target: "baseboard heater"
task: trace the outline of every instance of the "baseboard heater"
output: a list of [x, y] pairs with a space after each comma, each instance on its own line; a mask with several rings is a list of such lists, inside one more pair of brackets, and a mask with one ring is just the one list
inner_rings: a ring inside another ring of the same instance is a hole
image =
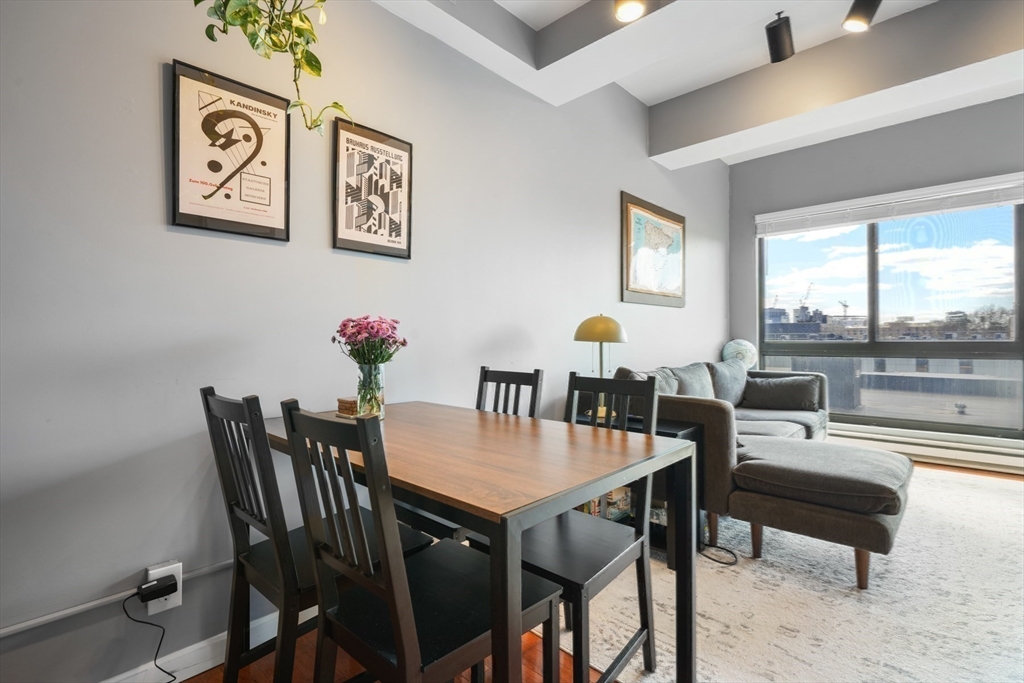
[[906, 455], [914, 460], [1016, 474], [1024, 474], [1024, 440], [900, 429], [832, 422], [829, 426], [829, 440], [864, 443]]

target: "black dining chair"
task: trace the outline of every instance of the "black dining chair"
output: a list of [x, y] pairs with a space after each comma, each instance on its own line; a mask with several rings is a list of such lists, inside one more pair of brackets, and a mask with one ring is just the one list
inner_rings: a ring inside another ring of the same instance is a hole
[[530, 389], [530, 395], [527, 416], [532, 418], [536, 416], [539, 407], [543, 381], [543, 370], [535, 369], [532, 373], [494, 370], [482, 365], [480, 372], [476, 403], [477, 410], [487, 410], [488, 394], [492, 393], [493, 399], [490, 411], [510, 414], [510, 397], [514, 396], [511, 407], [511, 414], [518, 415], [522, 388], [526, 387]]
[[[473, 666], [475, 679], [483, 670], [479, 664], [490, 652], [490, 561], [486, 556], [447, 538], [407, 559], [403, 558], [381, 429], [377, 416], [357, 418], [352, 425], [301, 410], [296, 400], [281, 403], [316, 580], [319, 609], [319, 619], [314, 681], [333, 681], [337, 647], [341, 647], [368, 670], [357, 679], [411, 682], [449, 680]], [[560, 586], [524, 571], [522, 578], [523, 632], [543, 623], [543, 680], [558, 683], [558, 603]], [[368, 487], [372, 518], [353, 514], [354, 474], [349, 452], [357, 454]], [[370, 563], [364, 539], [372, 532], [379, 540], [381, 561], [379, 568]], [[335, 571], [350, 581], [340, 588], [334, 580]]]
[[[525, 530], [522, 539], [522, 561], [524, 568], [560, 585], [566, 609], [566, 625], [573, 635], [573, 683], [589, 682], [589, 601], [631, 565], [635, 567], [638, 586], [640, 626], [598, 680], [602, 683], [613, 682], [631, 658], [642, 648], [645, 670], [654, 671], [656, 667], [649, 547], [649, 525], [651, 476], [630, 485], [634, 513], [632, 526], [574, 510]], [[637, 427], [645, 434], [654, 434], [657, 403], [654, 376], [641, 380], [624, 380], [583, 377], [570, 373], [565, 415], [565, 422], [622, 430]], [[468, 537], [471, 547], [486, 551], [489, 545], [487, 537], [471, 533]], [[603, 403], [603, 414], [598, 408]]]
[[[299, 624], [299, 612], [317, 604], [313, 570], [305, 532], [302, 525], [291, 530], [287, 528], [277, 480], [258, 397], [251, 395], [239, 400], [217, 396], [213, 387], [204, 387], [201, 394], [234, 546], [234, 561], [223, 681], [230, 683], [237, 681], [241, 668], [276, 650], [274, 669], [274, 683], [291, 681], [297, 637], [317, 627], [315, 618]], [[255, 646], [250, 646], [250, 585], [266, 597], [279, 611], [277, 637]], [[402, 553], [411, 554], [432, 545], [431, 537], [404, 526], [400, 530]], [[370, 536], [370, 559], [378, 564], [380, 556], [376, 537]], [[250, 540], [250, 528], [267, 538], [254, 544]], [[360, 507], [361, 515], [368, 518], [370, 511]]]

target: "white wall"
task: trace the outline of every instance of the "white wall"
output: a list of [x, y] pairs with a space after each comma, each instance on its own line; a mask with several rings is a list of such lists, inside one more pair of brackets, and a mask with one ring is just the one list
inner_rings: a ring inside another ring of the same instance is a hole
[[1024, 170], [1024, 96], [1016, 96], [730, 166], [730, 325], [732, 337], [757, 341], [757, 252], [754, 234], [754, 215], [1010, 173]]
[[[414, 143], [413, 259], [409, 262], [331, 249], [331, 158], [329, 141], [294, 125], [292, 139], [292, 241], [288, 244], [169, 226], [171, 82], [167, 65], [173, 57], [289, 97], [290, 67], [280, 55], [268, 63], [254, 55], [239, 33], [207, 42], [204, 11], [187, 2], [5, 2], [0, 3], [0, 307], [0, 623], [5, 626], [131, 587], [144, 566], [176, 557], [192, 570], [229, 558], [228, 535], [197, 391], [209, 383], [226, 395], [260, 394], [268, 415], [279, 414], [279, 401], [295, 396], [308, 408], [328, 408], [335, 397], [354, 393], [355, 369], [328, 341], [340, 318], [367, 313], [397, 317], [410, 344], [387, 369], [388, 398], [471, 405], [479, 365], [515, 369], [545, 368], [544, 417], [556, 418], [568, 371], [591, 372], [591, 348], [571, 340], [576, 323], [597, 312], [613, 316], [625, 325], [631, 342], [615, 350], [614, 361], [644, 367], [713, 358], [727, 338], [728, 170], [718, 162], [671, 174], [647, 159], [646, 108], [614, 85], [556, 110], [369, 2], [330, 3], [330, 22], [320, 30], [324, 79], [303, 78], [305, 100], [341, 100], [359, 121]], [[151, 656], [156, 635], [125, 620], [114, 607], [0, 641], [5, 680], [97, 680], [137, 666]], [[687, 306], [684, 310], [619, 303], [619, 190], [635, 194], [687, 217]], [[165, 652], [211, 636], [226, 625], [226, 573], [185, 583], [185, 606], [158, 618], [170, 627]]]

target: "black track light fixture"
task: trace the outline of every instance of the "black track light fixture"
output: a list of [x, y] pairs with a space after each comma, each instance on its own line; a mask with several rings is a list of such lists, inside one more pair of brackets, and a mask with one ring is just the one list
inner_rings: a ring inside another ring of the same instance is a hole
[[783, 12], [777, 12], [777, 17], [765, 26], [766, 35], [771, 63], [781, 62], [791, 57], [795, 52], [794, 48], [790, 18], [782, 16]]
[[867, 31], [880, 5], [882, 0], [854, 0], [848, 13], [842, 24], [843, 29], [849, 32], [857, 33]]

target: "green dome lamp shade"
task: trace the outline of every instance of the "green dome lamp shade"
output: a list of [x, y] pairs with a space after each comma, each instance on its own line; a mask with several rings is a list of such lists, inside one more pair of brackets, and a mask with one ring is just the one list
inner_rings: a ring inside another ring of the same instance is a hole
[[612, 318], [600, 315], [589, 318], [580, 323], [575, 332], [574, 341], [593, 342], [599, 344], [599, 363], [600, 377], [605, 377], [604, 356], [604, 343], [627, 343], [627, 335], [622, 325]]

